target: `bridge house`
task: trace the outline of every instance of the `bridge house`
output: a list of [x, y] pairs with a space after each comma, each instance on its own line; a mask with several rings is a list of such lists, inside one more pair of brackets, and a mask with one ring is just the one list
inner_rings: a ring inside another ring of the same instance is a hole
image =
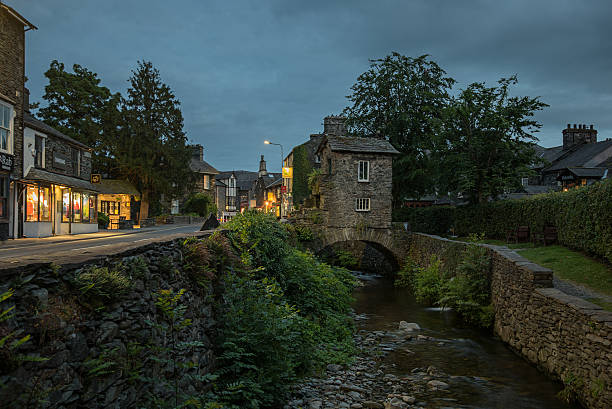
[[391, 229], [392, 195], [392, 160], [394, 155], [399, 153], [386, 139], [372, 137], [370, 138], [327, 135], [322, 141], [316, 153], [320, 158], [322, 173], [320, 184], [320, 207], [323, 213], [325, 225], [330, 228]]

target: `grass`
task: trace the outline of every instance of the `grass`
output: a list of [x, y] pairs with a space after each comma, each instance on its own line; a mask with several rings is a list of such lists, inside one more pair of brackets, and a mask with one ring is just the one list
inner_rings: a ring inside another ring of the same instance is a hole
[[[558, 245], [532, 248], [518, 251], [520, 255], [542, 266], [552, 269], [558, 277], [572, 281], [607, 295], [612, 296], [612, 271], [609, 266], [585, 255]], [[591, 301], [607, 309], [612, 310], [612, 303], [597, 299], [592, 299]]]

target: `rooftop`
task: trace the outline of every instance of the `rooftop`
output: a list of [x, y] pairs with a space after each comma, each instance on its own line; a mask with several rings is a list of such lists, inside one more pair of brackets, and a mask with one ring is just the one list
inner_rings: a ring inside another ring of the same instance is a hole
[[84, 144], [66, 135], [45, 123], [35, 118], [30, 112], [24, 111], [24, 122], [26, 126], [39, 131], [40, 132], [57, 137], [66, 141], [72, 144], [91, 151], [91, 148]]
[[374, 137], [358, 137], [336, 136], [328, 135], [321, 143], [319, 150], [326, 142], [331, 150], [337, 152], [341, 151], [348, 152], [379, 153], [384, 154], [397, 154], [399, 153], [387, 140]]

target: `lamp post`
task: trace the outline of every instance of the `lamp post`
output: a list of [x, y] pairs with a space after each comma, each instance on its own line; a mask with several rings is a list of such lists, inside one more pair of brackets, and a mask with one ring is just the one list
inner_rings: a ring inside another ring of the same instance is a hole
[[[279, 146], [281, 151], [281, 179], [285, 180], [282, 176], [284, 156], [283, 151], [283, 147], [281, 144], [272, 142], [268, 140], [264, 140], [264, 144], [273, 145]], [[282, 220], [283, 214], [284, 195], [281, 191], [281, 199], [280, 210], [279, 215], [280, 213], [280, 217]]]

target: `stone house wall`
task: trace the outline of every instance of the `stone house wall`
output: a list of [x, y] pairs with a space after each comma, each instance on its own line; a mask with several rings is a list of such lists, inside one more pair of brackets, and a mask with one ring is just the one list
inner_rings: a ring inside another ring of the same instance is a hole
[[[327, 146], [322, 150], [321, 159], [322, 174], [320, 190], [321, 196], [321, 208], [325, 215], [325, 224], [330, 227], [361, 227], [385, 229], [391, 228], [392, 194], [392, 155], [386, 155], [367, 153], [334, 152]], [[360, 160], [370, 161], [369, 182], [358, 182], [358, 168]], [[370, 198], [370, 211], [362, 212], [355, 210], [357, 198]], [[330, 175], [329, 170], [330, 159], [332, 168]]]
[[16, 115], [13, 122], [13, 142], [14, 168], [12, 173], [14, 178], [22, 178], [23, 136], [24, 88], [25, 80], [25, 38], [24, 25], [0, 6], [0, 57], [1, 62], [0, 67], [0, 100], [11, 105]]
[[[171, 369], [155, 363], [155, 347], [166, 346], [169, 341], [168, 335], [152, 324], [162, 322], [162, 314], [155, 302], [160, 290], [186, 290], [181, 300], [187, 308], [186, 318], [190, 318], [193, 322], [178, 338], [179, 342], [198, 341], [204, 343], [202, 348], [189, 350], [186, 357], [197, 363], [199, 367], [189, 370], [191, 375], [206, 375], [214, 366], [213, 346], [210, 339], [215, 324], [210, 298], [211, 288], [205, 289], [196, 284], [180, 269], [183, 257], [181, 243], [184, 239], [155, 243], [100, 260], [60, 268], [38, 264], [10, 270], [0, 270], [0, 294], [12, 287], [16, 290], [14, 295], [0, 305], [0, 311], [15, 305], [15, 318], [0, 324], [0, 335], [17, 327], [33, 337], [20, 348], [19, 353], [44, 356], [48, 361], [21, 364], [19, 368], [0, 373], [3, 382], [8, 382], [5, 388], [0, 388], [0, 401], [13, 403], [14, 407], [66, 408], [114, 408], [143, 407], [150, 393], [159, 398], [168, 398], [161, 389], [157, 389], [142, 380], [134, 381], [133, 376], [142, 376], [156, 379], [171, 376]], [[128, 265], [136, 257], [141, 257], [147, 262], [147, 269], [141, 275], [131, 275], [132, 289], [115, 302], [101, 305], [94, 303], [94, 297], [80, 293], [72, 282], [76, 272], [92, 265], [112, 266], [119, 262]], [[181, 390], [204, 391], [211, 386], [191, 378], [187, 384], [180, 384]], [[102, 364], [111, 365], [96, 374], [94, 369]], [[32, 398], [29, 407], [19, 401]]]
[[[45, 170], [56, 173], [86, 180], [90, 179], [92, 168], [92, 161], [91, 152], [82, 149], [52, 135], [47, 135], [45, 146]], [[72, 157], [72, 149], [76, 149], [80, 151], [80, 175], [74, 173], [73, 170], [78, 164], [73, 162]], [[55, 151], [61, 155], [66, 159], [66, 163], [64, 167], [54, 166], [54, 155]]]
[[[490, 273], [492, 301], [495, 311], [494, 332], [517, 353], [554, 378], [561, 380], [573, 376], [580, 381], [576, 391], [581, 402], [589, 409], [612, 408], [612, 313], [582, 299], [564, 293], [552, 287], [552, 271], [530, 262], [513, 251], [497, 246], [484, 245], [492, 255], [492, 265]], [[456, 259], [467, 244], [424, 234], [412, 234], [409, 254], [418, 264], [427, 264], [433, 254], [448, 260]]]

